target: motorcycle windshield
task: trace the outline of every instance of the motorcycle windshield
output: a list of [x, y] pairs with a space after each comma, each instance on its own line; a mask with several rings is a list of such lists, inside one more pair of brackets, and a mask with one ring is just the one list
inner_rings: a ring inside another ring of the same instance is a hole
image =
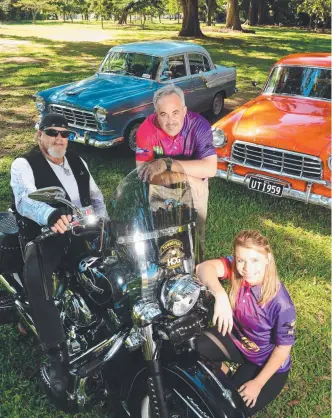
[[195, 230], [196, 212], [193, 205], [190, 183], [180, 164], [172, 160], [172, 171], [167, 170], [167, 164], [169, 160], [160, 159], [152, 162], [146, 163], [134, 170], [121, 182], [116, 190], [109, 208], [111, 232], [116, 249], [116, 253], [122, 264], [128, 265], [136, 278], [142, 281], [142, 287], [152, 291], [155, 283], [159, 278], [184, 273], [193, 273], [194, 265]]

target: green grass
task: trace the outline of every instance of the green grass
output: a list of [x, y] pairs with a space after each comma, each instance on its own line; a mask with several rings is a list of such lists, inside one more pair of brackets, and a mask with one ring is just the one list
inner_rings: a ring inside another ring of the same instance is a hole
[[[280, 276], [287, 286], [297, 309], [297, 340], [293, 353], [293, 365], [289, 381], [281, 396], [260, 417], [282, 417], [287, 418], [330, 417], [330, 211], [290, 200], [273, 198], [247, 190], [240, 186], [212, 178], [210, 185], [209, 212], [207, 226], [207, 257], [216, 257], [230, 252], [232, 239], [239, 230], [245, 228], [257, 228], [269, 237], [275, 252]], [[9, 170], [14, 158], [34, 143], [34, 125], [37, 115], [31, 96], [39, 90], [80, 79], [92, 74], [94, 64], [98, 66], [109, 47], [126, 42], [157, 39], [177, 39], [179, 25], [173, 22], [165, 24], [149, 24], [144, 32], [139, 26], [122, 27], [106, 22], [104, 31], [95, 23], [39, 23], [35, 25], [0, 25], [0, 209], [5, 210], [10, 203]], [[236, 65], [239, 93], [226, 102], [225, 113], [257, 95], [258, 91], [251, 86], [251, 80], [255, 79], [262, 85], [271, 65], [279, 58], [289, 53], [330, 50], [330, 36], [285, 28], [256, 28], [256, 35], [223, 32], [218, 25], [211, 29], [202, 26], [208, 38], [194, 41], [206, 46], [217, 64]], [[5, 326], [0, 333], [0, 418], [49, 417], [67, 417], [63, 413], [55, 411], [38, 388], [33, 372], [40, 357], [33, 338], [22, 339], [11, 326]], [[108, 200], [117, 184], [134, 166], [134, 158], [124, 157], [121, 148], [104, 151], [79, 146], [75, 147], [87, 161], [96, 180]], [[97, 412], [83, 416], [101, 417], [106, 415]]]

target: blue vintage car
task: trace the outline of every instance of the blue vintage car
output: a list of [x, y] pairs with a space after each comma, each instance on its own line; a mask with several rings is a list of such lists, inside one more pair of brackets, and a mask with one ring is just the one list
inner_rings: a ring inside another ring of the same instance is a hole
[[232, 95], [236, 90], [236, 69], [214, 64], [205, 48], [188, 42], [153, 41], [132, 43], [114, 47], [110, 49], [96, 74], [84, 80], [56, 87], [38, 92], [35, 96], [36, 105], [42, 116], [50, 112], [60, 113], [66, 116], [70, 126], [77, 134], [72, 136], [73, 141], [98, 147], [109, 147], [125, 142], [132, 151], [136, 149], [136, 131], [144, 119], [153, 112], [152, 98], [155, 91], [167, 83], [171, 82], [184, 89], [187, 108], [197, 112], [210, 110], [216, 116], [220, 115], [224, 106], [224, 99]]

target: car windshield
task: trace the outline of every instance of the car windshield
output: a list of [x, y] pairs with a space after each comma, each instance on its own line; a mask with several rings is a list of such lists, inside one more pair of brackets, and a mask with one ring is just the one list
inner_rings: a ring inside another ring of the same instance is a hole
[[100, 72], [105, 73], [114, 73], [124, 75], [129, 75], [146, 79], [155, 80], [157, 73], [159, 67], [162, 60], [160, 57], [149, 55], [135, 53], [117, 52], [111, 52], [106, 58], [101, 68]]
[[291, 67], [284, 66], [279, 66], [274, 68], [270, 76], [264, 91], [264, 93], [275, 94], [300, 96], [327, 100], [331, 100], [331, 70], [324, 68], [300, 67], [296, 66]]

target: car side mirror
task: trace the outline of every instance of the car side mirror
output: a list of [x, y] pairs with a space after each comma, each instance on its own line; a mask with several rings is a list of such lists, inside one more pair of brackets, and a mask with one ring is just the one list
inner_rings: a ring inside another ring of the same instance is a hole
[[47, 203], [52, 204], [59, 202], [59, 200], [64, 199], [65, 199], [66, 195], [65, 191], [62, 188], [58, 187], [47, 187], [45, 188], [39, 189], [29, 194], [28, 197], [34, 200]]

